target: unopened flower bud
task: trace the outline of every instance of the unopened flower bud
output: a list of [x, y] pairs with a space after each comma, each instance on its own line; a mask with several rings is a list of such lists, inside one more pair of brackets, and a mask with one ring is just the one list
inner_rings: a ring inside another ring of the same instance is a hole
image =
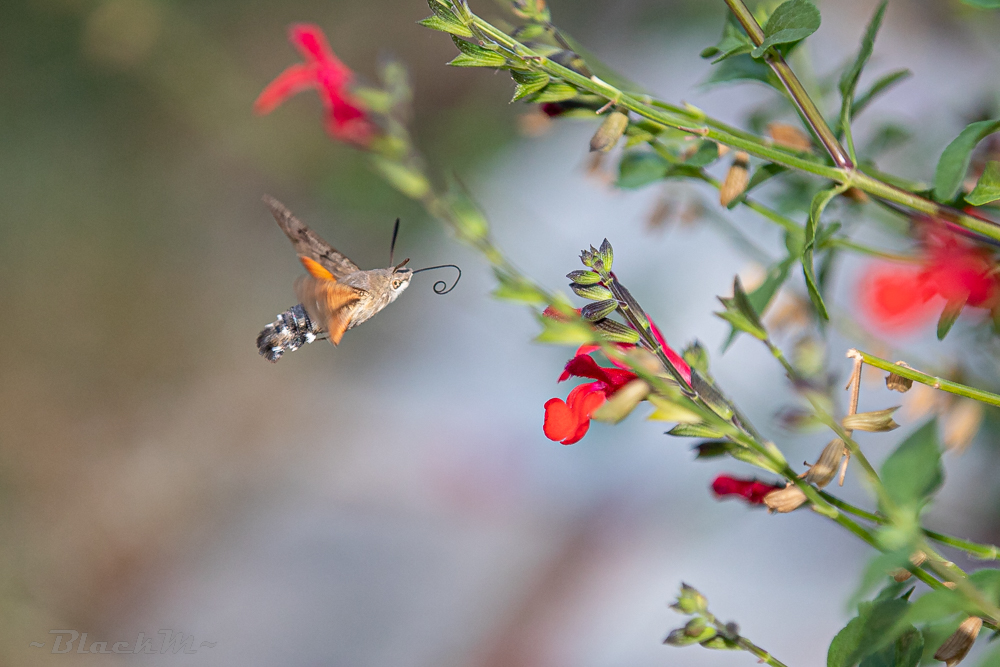
[[640, 379], [634, 379], [617, 391], [592, 414], [592, 419], [601, 422], [615, 424], [621, 421], [626, 417], [649, 395], [651, 388], [646, 382]]
[[614, 298], [613, 292], [602, 284], [582, 285], [574, 283], [569, 286], [578, 296], [594, 301], [601, 301]]
[[783, 489], [773, 491], [765, 496], [764, 501], [770, 511], [774, 512], [783, 513], [791, 512], [799, 507], [806, 501], [806, 497], [803, 491], [793, 484], [790, 484]]
[[607, 318], [594, 322], [594, 327], [598, 330], [602, 338], [611, 342], [633, 344], [638, 343], [640, 337], [637, 331], [614, 320]]
[[804, 152], [810, 151], [812, 147], [812, 143], [808, 136], [797, 127], [789, 124], [777, 122], [772, 122], [767, 127], [767, 133], [771, 138], [775, 144], [795, 151]]
[[677, 599], [671, 606], [671, 608], [681, 613], [690, 615], [703, 612], [707, 610], [707, 600], [700, 592], [683, 582], [681, 589]]
[[749, 178], [748, 174], [749, 156], [746, 152], [741, 151], [736, 153], [734, 160], [720, 188], [720, 202], [722, 206], [726, 207], [744, 192], [747, 186]]
[[581, 251], [580, 259], [583, 264], [589, 268], [593, 268], [594, 258], [595, 260], [593, 247], [591, 250], [585, 250]]
[[569, 273], [566, 277], [571, 280], [571, 282], [583, 285], [590, 285], [598, 283], [601, 281], [600, 275], [592, 271], [580, 270], [576, 270]]
[[627, 114], [616, 110], [608, 114], [590, 141], [590, 151], [606, 152], [611, 150], [617, 143], [626, 131], [629, 122]]
[[585, 319], [592, 322], [598, 321], [605, 318], [616, 310], [618, 304], [615, 299], [608, 299], [589, 304], [583, 307], [581, 311], [581, 316]]
[[941, 646], [934, 655], [935, 659], [945, 662], [948, 667], [953, 667], [964, 658], [974, 643], [983, 625], [983, 619], [975, 616], [969, 616], [959, 627]]
[[834, 477], [845, 453], [845, 443], [839, 438], [831, 441], [823, 450], [817, 462], [810, 467], [804, 478], [806, 482], [814, 484], [821, 489], [827, 485]]
[[860, 413], [846, 416], [842, 421], [843, 428], [850, 431], [857, 430], [869, 432], [885, 432], [893, 430], [900, 426], [892, 420], [892, 415], [901, 406], [896, 406], [882, 410]]
[[613, 249], [609, 241], [605, 238], [602, 243], [598, 252], [603, 265], [603, 269], [606, 271], [611, 271], [613, 262]]

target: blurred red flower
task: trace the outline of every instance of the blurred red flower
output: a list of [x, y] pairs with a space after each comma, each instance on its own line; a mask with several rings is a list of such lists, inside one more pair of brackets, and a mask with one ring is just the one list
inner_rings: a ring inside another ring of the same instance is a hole
[[316, 89], [326, 111], [325, 125], [328, 133], [336, 139], [362, 147], [367, 147], [376, 131], [375, 126], [368, 117], [364, 105], [347, 91], [354, 74], [334, 54], [321, 28], [311, 24], [294, 24], [289, 29], [289, 39], [302, 55], [306, 62], [289, 66], [261, 92], [254, 104], [254, 111], [261, 115], [269, 113], [289, 98], [307, 89]]
[[923, 219], [923, 253], [918, 266], [880, 263], [871, 266], [862, 277], [859, 286], [861, 308], [880, 329], [891, 331], [911, 330], [929, 321], [944, 308], [944, 302], [963, 303], [969, 306], [993, 310], [1000, 301], [1000, 281], [992, 253], [956, 235], [939, 224], [933, 224], [927, 219]]
[[714, 494], [720, 498], [731, 496], [737, 496], [742, 498], [750, 504], [763, 504], [765, 496], [773, 491], [785, 488], [785, 485], [777, 485], [767, 484], [754, 479], [742, 479], [720, 474], [713, 482], [711, 487]]
[[[601, 367], [590, 355], [601, 347], [587, 344], [580, 347], [573, 358], [567, 363], [558, 381], [562, 382], [572, 377], [582, 377], [596, 380], [575, 387], [565, 401], [558, 398], [551, 399], [544, 404], [545, 411], [543, 430], [548, 438], [566, 445], [573, 444], [582, 439], [589, 429], [591, 416], [608, 398], [638, 376], [613, 359], [614, 368]], [[662, 346], [668, 357], [689, 383], [692, 371], [687, 363], [666, 344], [656, 325], [650, 322], [653, 333]], [[544, 314], [559, 318], [558, 312], [547, 309]], [[617, 344], [622, 350], [635, 346], [627, 344]]]

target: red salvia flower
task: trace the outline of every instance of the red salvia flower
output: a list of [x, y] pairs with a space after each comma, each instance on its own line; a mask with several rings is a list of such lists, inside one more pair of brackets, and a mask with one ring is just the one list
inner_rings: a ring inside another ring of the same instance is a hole
[[919, 266], [879, 263], [870, 267], [859, 283], [861, 308], [880, 329], [892, 331], [910, 330], [925, 323], [941, 312], [946, 302], [963, 302], [968, 306], [993, 310], [1000, 302], [1000, 282], [991, 253], [954, 234], [943, 226], [926, 218], [922, 220], [924, 249]]
[[[588, 378], [595, 381], [580, 385], [573, 389], [565, 401], [558, 398], [551, 399], [544, 404], [545, 412], [543, 431], [549, 439], [568, 445], [578, 442], [588, 432], [592, 413], [612, 395], [638, 376], [613, 359], [614, 368], [601, 367], [590, 355], [601, 348], [597, 345], [587, 344], [581, 346], [566, 365], [558, 381], [562, 382], [572, 377]], [[668, 357], [689, 383], [691, 375], [690, 368], [678, 354], [668, 346], [656, 326], [650, 322], [654, 335], [661, 344]], [[557, 311], [546, 309], [545, 316], [560, 317]], [[628, 344], [617, 344], [622, 350], [635, 346]]]
[[367, 147], [376, 132], [375, 126], [368, 117], [364, 104], [349, 94], [348, 87], [353, 78], [353, 73], [334, 54], [321, 28], [311, 24], [294, 24], [289, 29], [289, 39], [302, 55], [306, 62], [290, 66], [284, 71], [261, 92], [254, 104], [254, 111], [259, 114], [267, 114], [291, 97], [307, 89], [316, 90], [326, 110], [325, 125], [328, 133], [336, 139], [362, 147]]
[[785, 488], [784, 485], [774, 485], [761, 482], [755, 479], [745, 479], [737, 478], [726, 475], [720, 475], [712, 483], [712, 491], [719, 498], [734, 496], [743, 498], [748, 504], [763, 504], [765, 496], [773, 491]]

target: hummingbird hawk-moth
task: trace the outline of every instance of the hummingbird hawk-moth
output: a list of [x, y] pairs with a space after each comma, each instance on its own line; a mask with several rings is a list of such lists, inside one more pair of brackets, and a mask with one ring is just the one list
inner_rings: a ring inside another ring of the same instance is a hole
[[[409, 259], [388, 268], [363, 270], [301, 222], [280, 202], [268, 195], [262, 199], [271, 211], [278, 225], [291, 241], [308, 275], [297, 278], [294, 288], [299, 304], [278, 315], [276, 320], [264, 328], [257, 337], [258, 352], [269, 361], [275, 362], [287, 351], [293, 351], [320, 338], [326, 338], [337, 346], [346, 331], [367, 321], [395, 300], [408, 287], [413, 274], [440, 267], [431, 267], [414, 271], [405, 267]], [[442, 294], [454, 288], [454, 284], [445, 290], [443, 280], [434, 285], [435, 293]], [[399, 226], [397, 218], [390, 254], [390, 265]]]

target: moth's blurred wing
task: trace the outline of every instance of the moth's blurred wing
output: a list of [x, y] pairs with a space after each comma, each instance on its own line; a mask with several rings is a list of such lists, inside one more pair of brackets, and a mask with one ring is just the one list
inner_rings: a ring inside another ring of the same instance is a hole
[[331, 280], [319, 279], [309, 276], [302, 276], [295, 282], [295, 293], [311, 319], [327, 331], [331, 342], [338, 345], [350, 322], [352, 307], [363, 295], [359, 290]]
[[264, 196], [263, 201], [269, 208], [279, 226], [292, 242], [298, 254], [313, 259], [327, 269], [335, 278], [340, 279], [361, 269], [349, 259], [326, 242], [299, 220], [282, 204], [271, 196]]

